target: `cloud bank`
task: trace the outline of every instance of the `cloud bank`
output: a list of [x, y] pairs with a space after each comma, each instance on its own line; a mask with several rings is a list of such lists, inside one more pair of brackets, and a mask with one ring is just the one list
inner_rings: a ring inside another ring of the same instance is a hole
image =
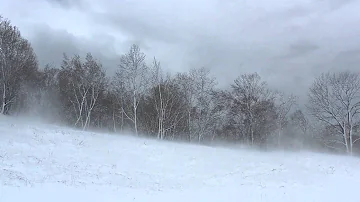
[[133, 42], [139, 44], [150, 60], [155, 56], [161, 61], [163, 67], [172, 72], [186, 71], [190, 68], [205, 66], [212, 69], [221, 86], [227, 85], [242, 73], [258, 72], [272, 87], [304, 97], [314, 77], [325, 71], [348, 69], [359, 71], [360, 47], [360, 14], [360, 0], [276, 0], [272, 1], [254, 0], [147, 0], [99, 0], [16, 0], [1, 0], [0, 13], [12, 21], [32, 43], [42, 65], [49, 63], [60, 64], [63, 51], [70, 54], [91, 52], [102, 61], [109, 74], [116, 69], [118, 56], [126, 51]]

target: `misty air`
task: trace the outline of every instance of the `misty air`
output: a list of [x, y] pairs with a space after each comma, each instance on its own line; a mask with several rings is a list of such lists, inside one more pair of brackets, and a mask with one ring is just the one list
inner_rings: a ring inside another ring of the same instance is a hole
[[10, 202], [117, 201], [161, 202], [170, 201], [218, 202], [223, 201], [274, 201], [359, 202], [360, 197], [355, 194], [360, 183], [360, 16], [360, 1], [354, 0], [277, 0], [271, 1], [251, 0], [167, 0], [100, 1], [90, 0], [0, 0], [0, 201]]

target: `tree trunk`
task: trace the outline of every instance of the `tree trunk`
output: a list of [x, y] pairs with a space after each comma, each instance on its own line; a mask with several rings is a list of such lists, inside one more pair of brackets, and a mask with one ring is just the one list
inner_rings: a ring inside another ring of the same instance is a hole
[[136, 93], [134, 90], [133, 97], [134, 95], [133, 99], [133, 103], [134, 117], [134, 124], [135, 134], [138, 135], [137, 120], [137, 104]]
[[254, 145], [254, 132], [252, 128], [252, 126], [250, 126], [251, 134], [251, 145]]
[[85, 123], [83, 127], [83, 130], [86, 130], [90, 123], [91, 113], [92, 110], [90, 109], [88, 112], [87, 116], [86, 117]]
[[192, 140], [192, 136], [191, 123], [191, 106], [188, 112], [188, 121], [189, 135], [189, 142], [193, 141]]
[[113, 125], [113, 130], [116, 134], [117, 129], [116, 131], [116, 126], [115, 113], [115, 108], [113, 104], [113, 110], [111, 111], [113, 111], [112, 115]]
[[6, 99], [6, 88], [5, 79], [3, 85], [3, 89], [2, 102], [1, 111], [0, 113], [4, 115], [5, 113]]
[[281, 129], [279, 129], [278, 133], [277, 144], [278, 142], [278, 147], [280, 147], [280, 143], [281, 133]]
[[350, 149], [349, 147], [350, 153], [350, 155], [352, 155], [353, 149], [353, 138], [352, 140], [353, 132], [353, 126], [351, 113], [348, 109], [348, 113], [347, 117], [348, 115], [349, 129], [349, 143]]
[[0, 36], [0, 52], [1, 56], [0, 54], [2, 60], [4, 60], [0, 63], [2, 63], [1, 67], [2, 67], [3, 90], [2, 101], [1, 112], [0, 112], [1, 114], [5, 114], [6, 100], [6, 87], [5, 70], [6, 64], [5, 55], [2, 48], [2, 39]]
[[349, 153], [349, 146], [348, 141], [349, 143], [347, 132], [345, 122], [343, 125], [343, 135], [344, 141], [346, 148], [346, 152]]

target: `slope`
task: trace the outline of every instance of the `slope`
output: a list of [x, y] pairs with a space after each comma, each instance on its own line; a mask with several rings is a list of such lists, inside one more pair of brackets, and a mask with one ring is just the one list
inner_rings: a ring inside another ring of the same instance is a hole
[[360, 197], [356, 195], [360, 181], [360, 162], [357, 158], [334, 156], [305, 152], [299, 153], [263, 152], [214, 148], [157, 141], [132, 137], [78, 131], [56, 126], [19, 121], [13, 118], [0, 117], [0, 201], [35, 201], [39, 202], [52, 201], [84, 201], [88, 202], [97, 201], [111, 202], [140, 201], [148, 202], [155, 201], [159, 202], [166, 201], [227, 201], [278, 201], [316, 201], [323, 202], [344, 201], [351, 202], [360, 201]]

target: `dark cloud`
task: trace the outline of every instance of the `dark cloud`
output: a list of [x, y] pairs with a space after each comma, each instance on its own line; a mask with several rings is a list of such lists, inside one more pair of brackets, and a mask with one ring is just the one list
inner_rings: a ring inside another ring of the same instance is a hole
[[52, 64], [59, 67], [62, 61], [63, 52], [70, 56], [78, 54], [84, 57], [86, 53], [91, 52], [95, 57], [101, 61], [106, 70], [110, 73], [114, 72], [117, 66], [118, 60], [118, 56], [113, 48], [114, 40], [111, 36], [106, 37], [105, 35], [101, 35], [99, 41], [98, 36], [95, 36], [91, 39], [87, 39], [79, 37], [74, 36], [74, 35], [63, 30], [56, 30], [52, 29], [48, 26], [44, 25], [33, 25], [33, 34], [29, 38], [36, 53], [39, 59], [39, 62], [42, 67], [48, 64]]
[[[128, 50], [132, 43], [138, 43], [150, 61], [155, 55], [160, 61], [164, 68], [170, 71], [186, 71], [190, 68], [205, 66], [211, 68], [213, 73], [218, 79], [221, 86], [226, 86], [242, 73], [258, 72], [272, 87], [299, 95], [305, 95], [308, 87], [316, 76], [322, 72], [344, 68], [355, 70], [359, 69], [359, 54], [357, 50], [360, 45], [359, 11], [360, 2], [353, 0], [276, 0], [272, 1], [254, 0], [250, 1], [234, 0], [221, 1], [217, 0], [179, 0], [141, 0], [135, 1], [123, 0], [119, 1], [111, 0], [34, 0], [31, 4], [24, 0], [15, 1], [5, 0], [0, 11], [18, 25], [32, 43], [42, 64], [53, 62], [58, 64], [61, 60], [62, 52], [83, 54], [90, 51], [102, 61], [110, 73], [116, 66], [118, 56]], [[18, 12], [9, 12], [14, 7], [18, 7]]]

